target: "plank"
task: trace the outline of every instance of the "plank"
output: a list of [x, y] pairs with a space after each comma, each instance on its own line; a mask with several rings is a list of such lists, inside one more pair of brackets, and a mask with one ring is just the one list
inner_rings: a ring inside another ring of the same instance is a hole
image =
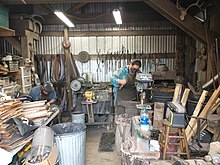
[[[208, 95], [208, 91], [204, 90], [203, 89], [202, 95], [201, 95], [199, 100], [196, 106], [192, 116], [195, 117], [197, 117], [201, 109], [207, 95]], [[186, 129], [185, 131], [187, 138], [188, 143], [191, 138], [189, 135], [191, 131], [192, 127], [194, 127], [195, 123], [197, 123], [197, 119], [195, 118], [191, 118], [189, 124], [188, 124]]]
[[182, 84], [176, 84], [175, 91], [174, 92], [173, 101], [176, 102], [180, 102], [180, 97], [182, 89]]
[[[210, 110], [217, 100], [220, 93], [220, 85], [214, 92], [211, 97], [202, 111], [199, 116], [199, 118], [206, 118], [207, 115]], [[186, 132], [187, 138], [188, 143], [189, 141], [192, 137], [193, 136], [194, 136], [197, 130], [197, 122], [194, 121], [191, 126], [193, 127], [187, 129], [189, 130]]]
[[189, 88], [185, 88], [181, 101], [182, 106], [185, 108], [188, 98], [190, 90]]

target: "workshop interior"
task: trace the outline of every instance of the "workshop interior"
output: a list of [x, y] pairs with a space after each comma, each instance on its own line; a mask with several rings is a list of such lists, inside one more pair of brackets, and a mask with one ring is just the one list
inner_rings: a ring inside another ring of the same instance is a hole
[[214, 165], [220, 164], [220, 57], [219, 51], [220, 43], [220, 0], [71, 0], [0, 0], [0, 165], [152, 165]]

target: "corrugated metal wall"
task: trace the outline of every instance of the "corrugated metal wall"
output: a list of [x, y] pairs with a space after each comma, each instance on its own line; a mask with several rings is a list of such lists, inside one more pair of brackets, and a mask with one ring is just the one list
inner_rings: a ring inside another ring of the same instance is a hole
[[[175, 53], [175, 48], [176, 38], [173, 34], [168, 36], [122, 36], [100, 37], [70, 37], [69, 39], [71, 43], [70, 52], [74, 55], [78, 55], [80, 51], [86, 51], [90, 54], [95, 54], [108, 55], [113, 54], [132, 53], [140, 54], [145, 53]], [[117, 61], [113, 61], [111, 66], [109, 61], [104, 62], [101, 60], [96, 60], [91, 60], [87, 63], [82, 63], [78, 61], [76, 63], [81, 74], [88, 72], [93, 74], [93, 80], [97, 82], [102, 81], [109, 81], [113, 71], [118, 68], [119, 62], [121, 66], [128, 63], [128, 61], [122, 59]], [[63, 37], [53, 37], [45, 36], [40, 38], [40, 41], [36, 45], [36, 50], [37, 54], [63, 54], [64, 52], [61, 44], [63, 40]], [[143, 72], [155, 71], [155, 66], [153, 60], [142, 59], [142, 63], [144, 63], [145, 67]], [[156, 64], [163, 63], [167, 64], [170, 70], [174, 69], [173, 59], [156, 59]]]

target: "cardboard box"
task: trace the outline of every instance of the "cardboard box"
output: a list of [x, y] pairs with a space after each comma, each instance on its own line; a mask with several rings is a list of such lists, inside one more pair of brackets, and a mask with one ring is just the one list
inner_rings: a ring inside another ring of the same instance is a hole
[[25, 164], [26, 165], [55, 165], [57, 163], [57, 159], [59, 152], [55, 144], [52, 148], [52, 149], [47, 159], [46, 159], [40, 163], [34, 163], [36, 164], [28, 163], [28, 162], [26, 159]]

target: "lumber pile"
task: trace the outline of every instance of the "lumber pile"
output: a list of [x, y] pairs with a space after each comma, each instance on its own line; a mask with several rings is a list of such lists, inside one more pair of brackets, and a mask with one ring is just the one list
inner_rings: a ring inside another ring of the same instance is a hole
[[[206, 105], [200, 113], [200, 111], [203, 103], [208, 92], [204, 90], [198, 102], [193, 114], [193, 119], [192, 117], [186, 129], [187, 142], [188, 140], [188, 143], [195, 134], [196, 134], [197, 130], [198, 127], [196, 118], [207, 118], [207, 115], [210, 114], [214, 113], [216, 109], [220, 106], [220, 99], [218, 98], [220, 93], [220, 85], [213, 93], [209, 100], [208, 101]], [[205, 120], [201, 125], [200, 130], [200, 132], [204, 130], [207, 126], [207, 124]]]
[[45, 105], [45, 101], [39, 101], [27, 103], [23, 103], [19, 101], [8, 101], [10, 102], [2, 103], [0, 106], [0, 133], [1, 137], [0, 142], [0, 147], [4, 149], [13, 149], [21, 145], [26, 143], [30, 140], [33, 135], [33, 131], [22, 136], [21, 135], [15, 123], [13, 122], [8, 123], [7, 121], [12, 118], [18, 117], [21, 118], [26, 118], [33, 121], [35, 126], [41, 126], [49, 117], [53, 112], [48, 111], [46, 106]]
[[21, 109], [21, 102], [19, 101], [9, 101], [11, 102], [4, 103], [1, 105], [0, 106], [0, 132], [2, 139], [3, 140], [7, 140], [16, 134], [18, 131], [17, 127], [15, 125], [5, 124], [5, 123], [8, 119], [22, 116]]
[[46, 106], [45, 103], [46, 101], [44, 100], [42, 101], [37, 101], [28, 103], [24, 103], [21, 105], [22, 109], [22, 113], [23, 117], [27, 118], [28, 119], [33, 121], [34, 123], [34, 125], [38, 125], [38, 126], [42, 125], [44, 121], [48, 119], [48, 117], [53, 113], [49, 111], [48, 111]]

